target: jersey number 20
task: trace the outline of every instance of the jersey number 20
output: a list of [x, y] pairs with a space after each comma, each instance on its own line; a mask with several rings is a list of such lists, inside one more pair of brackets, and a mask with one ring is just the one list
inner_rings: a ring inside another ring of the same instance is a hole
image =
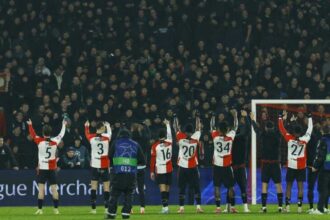
[[184, 146], [182, 147], [184, 151], [184, 153], [183, 153], [185, 157], [191, 157], [194, 153], [194, 146], [192, 145], [190, 146]]

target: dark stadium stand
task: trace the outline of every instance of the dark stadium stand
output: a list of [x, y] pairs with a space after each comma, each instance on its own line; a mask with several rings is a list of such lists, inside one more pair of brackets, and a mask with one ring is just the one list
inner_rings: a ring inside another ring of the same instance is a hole
[[[59, 128], [63, 116], [67, 113], [71, 121], [60, 151], [74, 145], [74, 140], [82, 137], [85, 145], [83, 122], [88, 118], [94, 128], [97, 120], [106, 120], [113, 124], [114, 134], [124, 121], [127, 125], [134, 123], [143, 123], [149, 126], [152, 141], [155, 137], [164, 117], [171, 119], [175, 112], [183, 124], [191, 123], [196, 110], [200, 112], [204, 126], [202, 139], [206, 147], [211, 143], [208, 126], [211, 112], [215, 112], [220, 120], [232, 120], [228, 113], [231, 108], [250, 109], [250, 101], [254, 98], [321, 99], [330, 98], [330, 1], [319, 0], [307, 1], [295, 0], [266, 1], [252, 0], [244, 1], [222, 0], [136, 0], [60, 1], [44, 0], [38, 1], [0, 0], [0, 14], [5, 16], [0, 16], [0, 83], [0, 137], [5, 137], [20, 168], [34, 168], [36, 164], [36, 148], [29, 139], [25, 120], [31, 118], [38, 133], [44, 123]], [[210, 158], [211, 150], [205, 149], [206, 158]], [[10, 163], [0, 168], [9, 168], [15, 164]]]

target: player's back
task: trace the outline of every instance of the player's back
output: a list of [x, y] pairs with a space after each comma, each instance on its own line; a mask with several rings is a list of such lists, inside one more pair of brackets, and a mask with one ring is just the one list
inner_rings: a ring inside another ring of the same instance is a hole
[[179, 166], [185, 168], [193, 168], [197, 166], [198, 165], [197, 150], [198, 145], [201, 132], [197, 131], [190, 137], [185, 133], [178, 131], [176, 137], [177, 135], [177, 140], [179, 148], [178, 165]]
[[262, 132], [261, 137], [260, 135], [260, 140], [262, 160], [267, 160], [274, 161], [279, 160], [280, 144], [280, 135], [278, 132], [274, 130], [275, 131], [266, 131]]
[[88, 138], [91, 145], [91, 166], [94, 168], [105, 168], [109, 167], [110, 163], [108, 156], [109, 150], [109, 144], [110, 138], [107, 136], [103, 134], [90, 134], [89, 138]]
[[156, 158], [155, 164], [156, 168], [156, 173], [167, 173], [172, 172], [172, 160], [171, 162], [172, 154], [172, 142], [170, 142], [165, 140], [161, 140], [156, 142], [155, 142], [153, 146], [152, 147], [152, 153]]
[[38, 157], [39, 169], [44, 170], [55, 170], [57, 167], [56, 153], [57, 149], [57, 144], [53, 139], [49, 138], [39, 137], [38, 140]]
[[232, 149], [233, 143], [236, 133], [234, 130], [230, 130], [226, 135], [221, 135], [219, 131], [212, 131], [211, 135], [212, 135], [214, 147], [213, 158], [213, 163], [214, 165], [226, 167], [231, 165], [232, 163]]

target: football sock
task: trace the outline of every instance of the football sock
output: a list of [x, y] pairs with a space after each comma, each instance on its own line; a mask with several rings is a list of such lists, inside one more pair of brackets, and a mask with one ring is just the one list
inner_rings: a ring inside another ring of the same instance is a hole
[[197, 205], [200, 205], [201, 203], [201, 195], [199, 194], [195, 194], [195, 200]]
[[58, 201], [58, 199], [53, 199], [54, 208], [58, 208], [59, 199]]
[[95, 209], [96, 207], [96, 190], [91, 190], [91, 203], [92, 209]]
[[179, 195], [179, 204], [180, 206], [184, 206], [184, 204], [185, 196], [183, 195]]
[[282, 207], [283, 203], [283, 193], [277, 193], [278, 205], [280, 207]]
[[287, 198], [286, 196], [285, 201], [286, 206], [290, 205], [290, 200], [291, 200], [288, 196]]
[[313, 209], [313, 201], [314, 200], [313, 196], [314, 198], [313, 191], [309, 190], [308, 193], [308, 200], [310, 208], [311, 209]]
[[303, 197], [298, 197], [298, 207], [301, 207], [302, 205]]
[[42, 209], [43, 203], [43, 199], [38, 199], [38, 209]]
[[168, 205], [167, 192], [161, 192], [162, 203], [163, 207], [167, 207]]
[[241, 194], [243, 204], [247, 204], [247, 194], [246, 193], [242, 193], [242, 196]]
[[110, 193], [105, 191], [104, 194], [104, 204], [105, 208], [108, 208], [108, 204], [110, 195]]
[[262, 198], [262, 207], [266, 207], [267, 199], [267, 193], [263, 193], [261, 194]]

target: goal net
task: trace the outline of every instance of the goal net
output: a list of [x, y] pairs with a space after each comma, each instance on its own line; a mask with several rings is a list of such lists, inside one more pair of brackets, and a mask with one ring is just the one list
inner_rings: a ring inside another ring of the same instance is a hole
[[[292, 116], [294, 116], [295, 122], [301, 124], [305, 129], [307, 120], [306, 115], [307, 111], [312, 113], [314, 129], [313, 130], [314, 139], [317, 139], [319, 129], [326, 119], [330, 117], [330, 100], [286, 100], [279, 99], [275, 100], [252, 100], [251, 105], [251, 110], [255, 115], [255, 119], [262, 130], [266, 121], [269, 120], [273, 121], [275, 126], [277, 127], [278, 114], [286, 110], [288, 113], [287, 121], [289, 122]], [[251, 127], [251, 147], [250, 176], [251, 202], [253, 204], [261, 203], [261, 175], [260, 168], [261, 162], [261, 147], [257, 136], [254, 130]], [[284, 169], [287, 159], [287, 150], [286, 143], [283, 138], [281, 138], [280, 145], [280, 151], [279, 160], [282, 166], [282, 182], [283, 190], [285, 193], [285, 169]], [[269, 185], [269, 198], [270, 202], [276, 202], [276, 190], [272, 182]], [[297, 196], [295, 190], [291, 196], [293, 203]], [[315, 148], [317, 141], [309, 143]], [[308, 155], [308, 150], [314, 150], [312, 149], [307, 149], [307, 157]], [[294, 184], [294, 188], [296, 188]]]

